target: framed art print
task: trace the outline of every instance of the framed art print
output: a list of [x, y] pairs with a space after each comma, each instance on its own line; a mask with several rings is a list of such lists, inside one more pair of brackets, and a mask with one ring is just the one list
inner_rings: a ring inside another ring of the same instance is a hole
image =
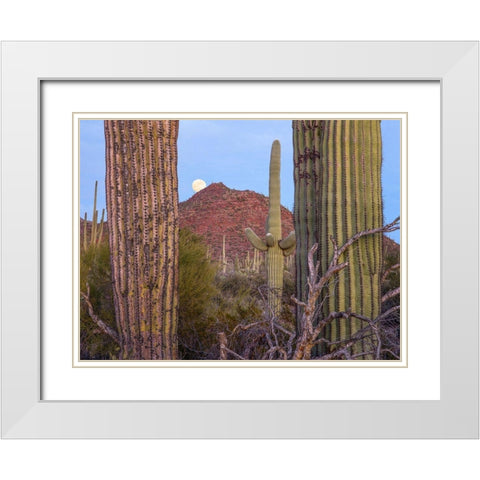
[[2, 435], [6, 438], [478, 438], [478, 43], [472, 42], [71, 42], [5, 42], [2, 46], [2, 273]]

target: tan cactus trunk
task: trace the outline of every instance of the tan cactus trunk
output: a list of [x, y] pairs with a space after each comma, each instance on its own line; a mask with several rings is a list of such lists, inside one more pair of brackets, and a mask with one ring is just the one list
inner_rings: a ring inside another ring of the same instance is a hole
[[115, 310], [117, 324], [121, 345], [121, 359], [177, 359], [178, 273], [178, 209], [177, 152], [178, 120], [108, 120], [104, 122], [106, 145], [106, 198]]

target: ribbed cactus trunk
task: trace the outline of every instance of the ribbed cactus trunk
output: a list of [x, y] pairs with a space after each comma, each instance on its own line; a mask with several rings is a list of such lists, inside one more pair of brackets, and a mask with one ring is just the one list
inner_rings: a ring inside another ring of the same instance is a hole
[[[297, 298], [305, 301], [307, 293], [307, 253], [313, 244], [319, 243], [316, 258], [320, 263], [320, 276], [325, 272], [333, 256], [332, 236], [340, 247], [357, 232], [383, 226], [383, 213], [381, 179], [382, 150], [380, 120], [294, 120], [293, 125], [295, 197], [294, 220], [297, 241], [296, 258]], [[322, 312], [324, 316], [333, 311], [351, 311], [373, 319], [379, 315], [381, 303], [382, 234], [361, 237], [338, 262], [349, 261], [348, 267], [339, 274], [321, 299], [323, 303]], [[333, 341], [350, 337], [367, 324], [352, 318], [335, 320], [325, 329], [326, 340]], [[360, 353], [366, 349], [370, 350], [368, 341], [356, 343], [351, 353]], [[323, 342], [313, 354], [317, 356], [329, 352], [328, 347]]]
[[178, 208], [177, 153], [178, 120], [108, 120], [104, 122], [106, 145], [106, 198], [115, 310], [117, 325], [121, 343], [121, 359], [161, 360], [177, 358], [178, 274]]
[[281, 148], [279, 140], [275, 140], [272, 145], [270, 161], [269, 192], [269, 211], [266, 224], [266, 236], [265, 241], [261, 240], [249, 227], [245, 231], [247, 237], [253, 246], [258, 250], [266, 252], [266, 260], [268, 295], [268, 301], [269, 315], [274, 318], [279, 318], [281, 311], [281, 301], [283, 286], [284, 257], [292, 254], [295, 247], [295, 235], [292, 231], [289, 236], [282, 240], [281, 210], [280, 197], [280, 165]]
[[283, 288], [283, 272], [284, 268], [283, 251], [279, 245], [282, 235], [280, 193], [280, 144], [277, 140], [272, 146], [269, 170], [269, 212], [266, 224], [266, 243], [268, 247], [266, 255], [266, 262], [268, 285], [268, 303], [270, 311], [274, 318], [279, 317], [281, 312], [281, 299]]

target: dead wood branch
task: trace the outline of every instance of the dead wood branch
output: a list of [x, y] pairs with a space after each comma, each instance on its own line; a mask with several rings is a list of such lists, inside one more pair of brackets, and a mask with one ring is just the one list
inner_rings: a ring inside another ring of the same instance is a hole
[[[392, 307], [373, 320], [351, 311], [331, 312], [324, 318], [318, 319], [324, 303], [331, 294], [326, 292], [326, 287], [331, 287], [341, 273], [349, 264], [340, 260], [345, 253], [356, 241], [365, 236], [394, 231], [399, 229], [399, 217], [392, 222], [382, 227], [367, 230], [357, 233], [339, 247], [334, 238], [330, 237], [333, 247], [333, 256], [324, 274], [319, 277], [320, 263], [314, 260], [319, 244], [314, 244], [308, 253], [307, 299], [302, 301], [292, 296], [292, 300], [304, 310], [298, 322], [297, 333], [281, 325], [280, 319], [274, 317], [266, 305], [264, 318], [259, 321], [238, 325], [233, 329], [232, 336], [242, 332], [248, 333], [248, 339], [242, 355], [228, 349], [226, 334], [220, 341], [220, 359], [227, 359], [227, 353], [239, 359], [248, 359], [251, 352], [256, 351], [252, 341], [261, 337], [265, 343], [261, 358], [270, 360], [279, 359], [307, 360], [311, 358], [313, 348], [324, 341], [331, 350], [319, 360], [345, 359], [349, 360], [369, 356], [380, 360], [382, 353], [388, 353], [397, 359], [396, 348], [391, 339], [395, 338], [395, 313], [401, 306]], [[354, 318], [364, 322], [365, 326], [349, 337], [335, 341], [330, 341], [323, 337], [327, 326], [334, 320], [342, 318], [348, 321]], [[400, 294], [400, 287], [382, 296], [382, 303]], [[364, 347], [360, 353], [352, 354], [351, 347], [358, 342], [363, 342]], [[387, 322], [390, 329], [386, 337], [383, 331], [383, 322]], [[396, 270], [400, 265], [391, 267], [390, 271]], [[261, 296], [265, 299], [262, 291]], [[388, 271], [383, 275], [388, 275]]]
[[400, 287], [398, 287], [388, 292], [384, 295], [382, 296], [381, 301], [383, 303], [387, 301], [387, 300], [396, 296], [400, 294]]
[[236, 358], [240, 360], [245, 360], [245, 358], [235, 352], [227, 347], [228, 343], [226, 334], [223, 332], [218, 333], [218, 334], [220, 353], [220, 360], [226, 360], [228, 359], [228, 355], [226, 354], [230, 354]]
[[96, 315], [92, 304], [89, 297], [90, 293], [90, 288], [87, 282], [87, 293], [80, 292], [81, 296], [85, 303], [87, 307], [88, 312], [91, 319], [100, 329], [104, 333], [108, 335], [116, 342], [120, 345], [120, 338], [116, 330], [107, 325], [107, 324]]
[[[347, 319], [355, 317], [367, 322], [371, 331], [377, 339], [377, 345], [374, 353], [376, 358], [380, 358], [381, 350], [381, 339], [377, 324], [383, 317], [381, 316], [373, 320], [351, 312], [332, 312], [325, 318], [319, 321], [317, 319], [317, 302], [325, 286], [329, 284], [330, 280], [347, 266], [348, 262], [339, 263], [340, 257], [357, 241], [364, 236], [393, 231], [399, 229], [399, 216], [394, 221], [384, 226], [359, 232], [349, 239], [339, 248], [334, 238], [330, 237], [334, 250], [332, 259], [324, 275], [318, 279], [320, 264], [314, 262], [314, 256], [318, 248], [318, 244], [314, 244], [308, 253], [307, 262], [308, 260], [309, 274], [307, 280], [308, 293], [306, 302], [302, 302], [295, 298], [291, 299], [303, 308], [303, 312], [300, 322], [300, 331], [293, 359], [310, 359], [311, 351], [322, 331], [333, 319], [343, 317]], [[346, 347], [342, 347], [342, 355], [344, 352]], [[398, 293], [392, 293], [390, 298]]]
[[400, 269], [400, 263], [398, 263], [392, 266], [383, 273], [381, 280], [382, 282], [387, 278], [389, 274], [396, 270]]

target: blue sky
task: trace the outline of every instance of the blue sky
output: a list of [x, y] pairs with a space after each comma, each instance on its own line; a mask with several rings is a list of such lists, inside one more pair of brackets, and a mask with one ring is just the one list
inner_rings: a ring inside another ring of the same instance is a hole
[[[273, 140], [278, 139], [282, 147], [281, 190], [281, 200], [283, 205], [293, 211], [294, 194], [292, 161], [293, 155], [291, 120], [181, 120], [179, 129], [178, 158], [179, 200], [183, 201], [191, 197], [194, 193], [191, 186], [194, 179], [203, 179], [207, 185], [217, 182], [223, 182], [227, 187], [239, 190], [252, 190], [268, 196], [268, 178], [270, 151]], [[100, 214], [105, 205], [104, 179], [105, 173], [105, 152], [103, 120], [82, 120], [80, 127], [80, 210], [82, 217], [87, 211], [88, 219], [92, 219], [94, 184], [99, 181], [97, 208]], [[392, 221], [400, 212], [400, 122], [396, 120], [381, 121], [383, 148], [383, 160], [382, 175], [385, 223]], [[389, 235], [399, 243], [399, 230]]]

